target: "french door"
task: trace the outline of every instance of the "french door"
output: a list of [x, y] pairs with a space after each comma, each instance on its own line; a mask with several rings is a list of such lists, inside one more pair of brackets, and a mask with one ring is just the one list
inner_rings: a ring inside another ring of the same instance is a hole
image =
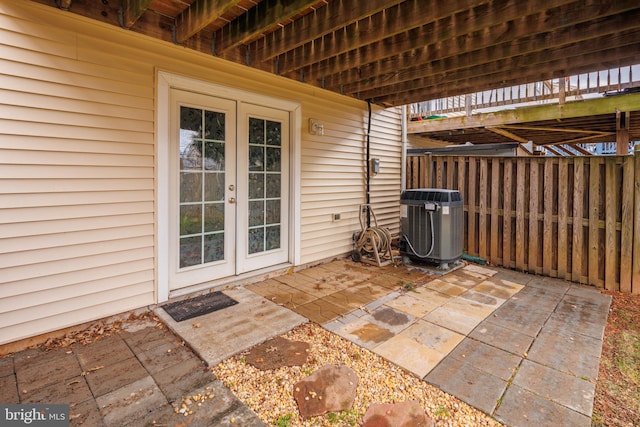
[[288, 261], [289, 157], [289, 112], [176, 89], [171, 90], [171, 136], [169, 214], [169, 252], [170, 271], [169, 284], [171, 290], [232, 276]]

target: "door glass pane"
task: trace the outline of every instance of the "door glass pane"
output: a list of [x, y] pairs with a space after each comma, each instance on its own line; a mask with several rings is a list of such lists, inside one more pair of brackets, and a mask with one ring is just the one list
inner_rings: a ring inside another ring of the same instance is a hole
[[224, 259], [224, 212], [225, 164], [225, 114], [213, 111], [183, 106], [180, 110], [180, 177], [179, 198], [180, 268], [195, 266]]
[[282, 174], [281, 159], [282, 123], [256, 118], [249, 118], [249, 148], [248, 152], [249, 174], [248, 178], [249, 186], [249, 208], [248, 253], [252, 254], [281, 248], [281, 235], [280, 231], [281, 219], [281, 196]]

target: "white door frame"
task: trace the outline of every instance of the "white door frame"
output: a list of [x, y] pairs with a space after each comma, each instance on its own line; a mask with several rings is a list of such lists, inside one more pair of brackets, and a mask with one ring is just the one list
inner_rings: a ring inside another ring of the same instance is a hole
[[[171, 296], [169, 290], [169, 217], [170, 161], [171, 157], [170, 146], [170, 91], [174, 88], [237, 101], [243, 103], [266, 106], [288, 111], [290, 115], [290, 172], [289, 221], [289, 264], [300, 265], [300, 158], [301, 136], [301, 107], [299, 103], [257, 94], [159, 70], [157, 76], [156, 113], [156, 164], [157, 168], [156, 203], [156, 303], [166, 302]], [[213, 285], [206, 283], [197, 288], [188, 288], [184, 293], [208, 288]], [[245, 275], [257, 274], [253, 272]]]

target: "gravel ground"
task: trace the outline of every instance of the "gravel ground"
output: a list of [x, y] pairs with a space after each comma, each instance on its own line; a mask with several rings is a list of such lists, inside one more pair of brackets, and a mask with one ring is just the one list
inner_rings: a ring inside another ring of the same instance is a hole
[[[436, 421], [436, 426], [500, 426], [501, 424], [476, 409], [428, 384], [409, 373], [389, 363], [381, 357], [311, 323], [307, 323], [283, 335], [286, 339], [311, 343], [310, 355], [303, 366], [288, 367], [267, 371], [261, 371], [245, 362], [243, 354], [230, 358], [212, 369], [213, 373], [267, 424], [283, 427], [306, 426], [338, 426], [359, 425], [370, 403], [390, 403], [411, 400], [419, 401], [429, 417]], [[300, 416], [293, 395], [293, 385], [325, 364], [344, 364], [354, 369], [359, 378], [356, 400], [351, 410], [303, 420]]]

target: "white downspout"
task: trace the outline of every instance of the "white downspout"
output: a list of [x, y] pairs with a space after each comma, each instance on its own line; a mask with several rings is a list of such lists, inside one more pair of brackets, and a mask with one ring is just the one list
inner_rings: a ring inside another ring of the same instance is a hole
[[401, 166], [401, 192], [406, 189], [406, 150], [408, 141], [407, 136], [407, 106], [403, 104], [401, 114], [402, 112], [401, 129]]

